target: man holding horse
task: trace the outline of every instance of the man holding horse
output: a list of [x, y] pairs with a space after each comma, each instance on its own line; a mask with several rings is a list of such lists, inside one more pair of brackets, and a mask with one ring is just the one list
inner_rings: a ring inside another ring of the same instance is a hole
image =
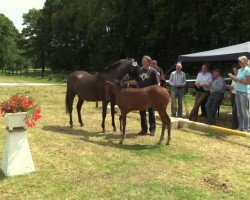
[[[150, 67], [152, 60], [149, 56], [144, 56], [142, 59], [142, 66], [143, 67], [139, 68], [137, 76], [137, 83], [139, 88], [142, 88], [147, 87], [153, 85], [160, 85], [160, 82], [157, 70], [154, 68]], [[150, 135], [153, 136], [155, 135], [156, 124], [155, 123], [155, 112], [153, 107], [151, 107], [147, 109], [149, 114], [149, 122], [150, 128], [149, 126]], [[139, 135], [146, 135], [148, 130], [146, 114], [146, 110], [142, 110], [144, 111], [140, 111], [141, 123], [141, 130], [139, 133]]]

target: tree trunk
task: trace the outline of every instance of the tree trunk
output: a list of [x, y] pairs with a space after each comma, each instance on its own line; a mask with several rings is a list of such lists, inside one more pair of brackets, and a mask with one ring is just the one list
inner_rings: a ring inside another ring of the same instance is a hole
[[44, 50], [42, 47], [41, 58], [41, 63], [42, 71], [41, 75], [42, 79], [44, 78], [45, 70], [45, 65], [44, 54]]

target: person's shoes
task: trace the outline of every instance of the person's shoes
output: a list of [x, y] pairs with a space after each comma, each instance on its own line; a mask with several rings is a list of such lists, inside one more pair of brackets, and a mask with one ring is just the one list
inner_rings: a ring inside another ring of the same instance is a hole
[[143, 136], [141, 135], [146, 135], [147, 133], [148, 132], [142, 130], [137, 134], [139, 135]]
[[155, 136], [155, 131], [150, 131], [150, 136]]

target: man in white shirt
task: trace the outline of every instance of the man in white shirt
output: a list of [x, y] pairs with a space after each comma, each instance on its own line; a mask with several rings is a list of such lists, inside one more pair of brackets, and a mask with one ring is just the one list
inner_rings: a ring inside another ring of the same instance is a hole
[[208, 71], [208, 64], [204, 64], [203, 63], [202, 68], [200, 73], [198, 73], [197, 78], [195, 84], [196, 94], [194, 106], [189, 116], [189, 120], [193, 121], [197, 121], [199, 108], [202, 104], [208, 97], [210, 92], [210, 88], [213, 80], [212, 74], [209, 72]]
[[[169, 83], [171, 86], [171, 107], [172, 117], [177, 117], [175, 116], [182, 117], [182, 103], [185, 90], [184, 91], [186, 84], [186, 76], [184, 72], [182, 71], [182, 67], [181, 63], [177, 63], [176, 66], [176, 71], [172, 72], [170, 76]], [[178, 110], [177, 112], [176, 100], [178, 97]]]

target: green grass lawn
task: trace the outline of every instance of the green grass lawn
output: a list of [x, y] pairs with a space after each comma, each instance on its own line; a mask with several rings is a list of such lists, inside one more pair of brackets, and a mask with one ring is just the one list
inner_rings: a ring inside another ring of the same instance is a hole
[[[43, 106], [43, 117], [36, 127], [29, 129], [27, 133], [32, 154], [36, 169], [35, 173], [28, 175], [7, 178], [0, 174], [0, 199], [113, 199], [199, 199], [249, 199], [250, 193], [250, 140], [242, 137], [211, 134], [189, 130], [174, 130], [170, 146], [156, 146], [160, 132], [160, 121], [157, 121], [157, 132], [155, 137], [146, 136], [142, 137], [135, 135], [140, 129], [138, 113], [130, 113], [127, 122], [127, 136], [124, 145], [119, 145], [119, 133], [113, 133], [111, 123], [110, 115], [107, 116], [106, 124], [108, 132], [105, 134], [101, 133], [101, 109], [95, 109], [95, 103], [86, 103], [82, 110], [85, 126], [82, 128], [78, 126], [76, 111], [74, 110], [75, 129], [70, 129], [64, 106], [65, 98], [65, 87], [61, 86], [51, 87], [16, 87], [7, 88], [1, 87], [0, 98], [4, 99], [15, 93], [20, 92], [36, 97], [37, 101]], [[2, 155], [6, 137], [4, 123], [4, 119], [0, 119], [0, 155]], [[225, 123], [230, 124], [228, 119], [229, 107], [223, 107], [219, 123]], [[188, 96], [188, 103], [190, 108], [194, 97]], [[118, 126], [118, 116], [115, 122]]]
[[0, 82], [6, 82], [4, 83], [12, 82], [10, 83], [16, 82], [21, 83], [25, 82], [34, 83], [64, 83], [66, 82], [66, 78], [61, 77], [49, 76], [44, 77], [43, 79], [41, 78], [29, 76], [30, 77], [24, 76], [10, 75], [6, 75], [0, 74]]

